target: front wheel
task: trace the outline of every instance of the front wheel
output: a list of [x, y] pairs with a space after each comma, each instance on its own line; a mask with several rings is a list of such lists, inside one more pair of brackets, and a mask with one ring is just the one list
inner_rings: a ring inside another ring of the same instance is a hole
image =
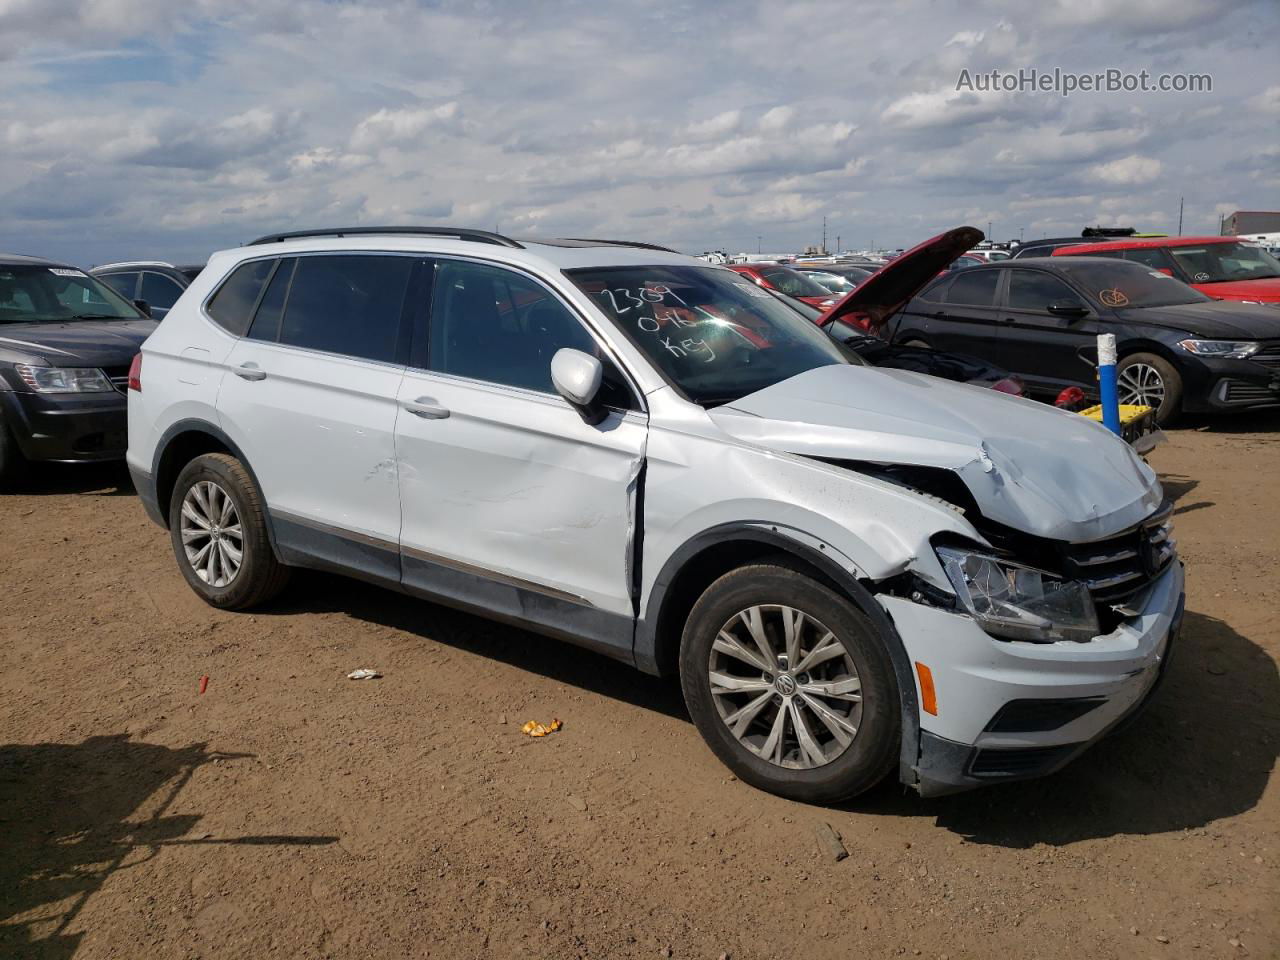
[[1155, 418], [1158, 425], [1163, 426], [1170, 424], [1180, 412], [1182, 396], [1182, 380], [1174, 366], [1161, 356], [1148, 353], [1134, 353], [1123, 358], [1117, 366], [1117, 388], [1119, 403], [1149, 406], [1155, 410]]
[[290, 570], [277, 560], [270, 545], [262, 503], [256, 487], [241, 462], [227, 454], [205, 454], [194, 459], [180, 472], [171, 497], [169, 510], [171, 539], [175, 556], [185, 579], [195, 592], [210, 605], [229, 610], [247, 609], [274, 598], [286, 585]]
[[846, 599], [808, 575], [781, 564], [763, 563], [736, 569], [715, 581], [695, 604], [686, 623], [681, 646], [681, 683], [691, 716], [713, 752], [743, 781], [778, 795], [806, 802], [829, 803], [855, 796], [877, 784], [895, 764], [901, 741], [900, 701], [891, 658], [872, 624]]

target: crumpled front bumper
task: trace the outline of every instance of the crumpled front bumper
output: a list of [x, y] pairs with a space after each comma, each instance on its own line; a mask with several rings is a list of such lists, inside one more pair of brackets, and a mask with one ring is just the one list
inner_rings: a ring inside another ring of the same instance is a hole
[[914, 785], [923, 796], [937, 796], [998, 782], [1043, 776], [1063, 766], [1142, 707], [1165, 671], [1184, 611], [1184, 571], [1176, 561], [1149, 586], [1136, 615], [1108, 634], [1086, 643], [1064, 642], [1047, 644], [1001, 641], [988, 636], [970, 617], [886, 595], [878, 599], [893, 619], [912, 662], [928, 665], [936, 693], [937, 715], [922, 713]]

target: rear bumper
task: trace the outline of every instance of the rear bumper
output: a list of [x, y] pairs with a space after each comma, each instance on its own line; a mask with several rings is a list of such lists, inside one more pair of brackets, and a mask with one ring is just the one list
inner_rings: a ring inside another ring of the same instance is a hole
[[1148, 699], [1167, 667], [1171, 646], [1181, 626], [1184, 606], [1184, 574], [1180, 563], [1175, 563], [1150, 586], [1139, 613], [1114, 631], [1087, 643], [1030, 644], [993, 640], [969, 618], [897, 598], [880, 597], [893, 620], [912, 660], [929, 666], [936, 688], [937, 715], [922, 714], [915, 786], [923, 796], [937, 796], [998, 782], [1038, 777], [1058, 770], [1139, 710]]
[[96, 462], [124, 459], [127, 444], [127, 397], [120, 392], [57, 395], [5, 391], [0, 393], [0, 413], [25, 457], [32, 461], [71, 462]]
[[162, 527], [168, 527], [164, 514], [159, 505], [154, 476], [129, 463], [128, 469], [136, 492], [149, 518]]

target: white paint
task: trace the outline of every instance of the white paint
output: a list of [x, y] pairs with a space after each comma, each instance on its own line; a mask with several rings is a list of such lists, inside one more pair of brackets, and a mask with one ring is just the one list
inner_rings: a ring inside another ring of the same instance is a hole
[[1097, 335], [1097, 346], [1100, 366], [1114, 366], [1117, 361], [1117, 350], [1115, 334], [1105, 333]]

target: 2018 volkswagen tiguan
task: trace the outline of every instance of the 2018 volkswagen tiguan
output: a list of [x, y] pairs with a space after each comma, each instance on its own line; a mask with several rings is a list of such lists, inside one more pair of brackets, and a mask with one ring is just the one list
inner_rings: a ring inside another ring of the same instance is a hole
[[1159, 481], [1123, 441], [1087, 419], [993, 391], [861, 364], [823, 332], [735, 272], [652, 246], [596, 241], [526, 241], [454, 228], [360, 229], [275, 235], [215, 256], [142, 349], [130, 392], [128, 462], [145, 506], [168, 531], [182, 576], [212, 606], [245, 610], [277, 594], [293, 566], [335, 570], [572, 641], [655, 674], [679, 674], [692, 719], [716, 755], [748, 783], [802, 801], [832, 801], [865, 791], [891, 771], [926, 795], [1047, 773], [1067, 762], [1146, 700], [1182, 618], [1183, 578]]

